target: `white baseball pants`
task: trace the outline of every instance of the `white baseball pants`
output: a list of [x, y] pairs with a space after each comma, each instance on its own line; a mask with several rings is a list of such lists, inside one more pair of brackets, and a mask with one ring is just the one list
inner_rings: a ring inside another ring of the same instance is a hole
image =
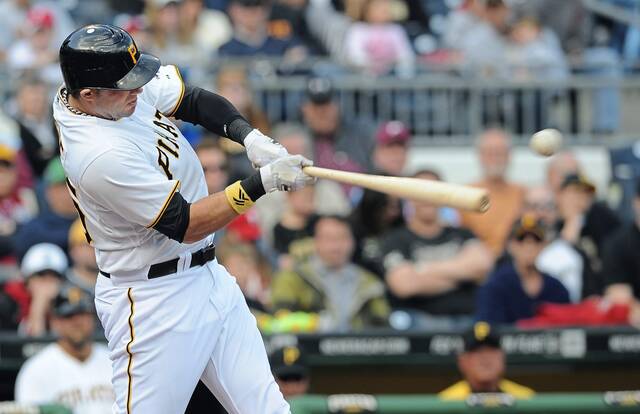
[[96, 308], [108, 340], [113, 372], [112, 382], [116, 396], [113, 414], [178, 414], [184, 412], [197, 382], [200, 378], [231, 414], [289, 414], [290, 410], [271, 373], [264, 345], [255, 321], [234, 278], [214, 260], [204, 265], [155, 279], [129, 280], [124, 281], [116, 276], [109, 278], [99, 275], [96, 287]]

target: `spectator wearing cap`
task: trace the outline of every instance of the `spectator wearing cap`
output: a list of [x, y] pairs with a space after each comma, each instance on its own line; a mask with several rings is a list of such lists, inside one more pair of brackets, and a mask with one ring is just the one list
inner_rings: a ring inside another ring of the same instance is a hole
[[53, 119], [50, 112], [50, 104], [48, 87], [42, 79], [36, 76], [27, 74], [20, 77], [15, 99], [15, 107], [12, 115], [19, 126], [22, 146], [30, 168], [36, 178], [41, 178], [46, 166], [58, 153], [58, 144]]
[[615, 232], [606, 242], [603, 257], [603, 271], [605, 286], [605, 297], [615, 303], [628, 304], [640, 304], [640, 253], [640, 206], [640, 180], [636, 185], [636, 192], [633, 202], [634, 221]]
[[524, 194], [524, 188], [507, 180], [507, 171], [509, 167], [511, 151], [511, 136], [505, 131], [500, 129], [492, 128], [481, 133], [476, 142], [476, 151], [483, 175], [483, 179], [472, 185], [487, 189], [492, 202], [491, 208], [485, 213], [461, 212], [462, 224], [469, 229], [488, 245], [496, 257], [501, 255], [511, 226], [520, 213], [523, 204]]
[[522, 319], [530, 318], [535, 315], [538, 305], [548, 302], [553, 303], [570, 303], [569, 293], [561, 282], [548, 274], [540, 272], [536, 266], [536, 261], [546, 244], [547, 238], [547, 232], [542, 221], [532, 215], [522, 215], [514, 224], [508, 242], [508, 249], [511, 259], [501, 264], [492, 272], [487, 281], [478, 291], [476, 315], [477, 319], [487, 321], [494, 324], [513, 324]]
[[58, 65], [58, 51], [59, 43], [55, 42], [53, 34], [56, 21], [53, 13], [49, 8], [39, 5], [30, 8], [26, 16], [26, 36], [12, 45], [7, 52], [7, 64], [12, 73], [20, 74], [28, 70], [34, 71], [48, 83], [53, 85], [63, 81]]
[[44, 172], [43, 179], [45, 187], [46, 206], [42, 206], [38, 215], [18, 229], [14, 238], [15, 251], [18, 257], [22, 257], [29, 248], [35, 244], [43, 242], [56, 244], [66, 252], [68, 248], [68, 236], [71, 225], [78, 216], [67, 187], [65, 174], [60, 160], [56, 156], [48, 165]]
[[221, 56], [247, 57], [260, 56], [281, 57], [288, 59], [301, 60], [306, 54], [306, 48], [299, 43], [293, 36], [284, 38], [272, 36], [269, 32], [269, 25], [270, 5], [268, 0], [230, 0], [227, 10], [233, 26], [233, 35], [231, 39], [220, 47], [218, 51]]
[[273, 375], [283, 395], [287, 400], [291, 398], [306, 394], [309, 389], [309, 371], [305, 363], [304, 355], [302, 349], [298, 346], [292, 345], [290, 346], [278, 347], [269, 353], [269, 360]]
[[328, 78], [314, 77], [308, 81], [307, 86], [306, 99], [302, 106], [303, 121], [308, 129], [313, 141], [313, 154], [314, 164], [321, 167], [357, 172], [363, 172], [371, 169], [371, 157], [374, 145], [374, 130], [371, 122], [367, 122], [363, 119], [341, 117], [339, 104], [334, 94], [333, 84]]
[[30, 301], [22, 324], [20, 328], [27, 336], [38, 336], [47, 333], [47, 323], [52, 299], [57, 295], [68, 268], [68, 261], [66, 255], [58, 246], [48, 243], [41, 243], [35, 245], [28, 250], [22, 260], [20, 269], [28, 292]]
[[[397, 328], [440, 329], [451, 329], [469, 326], [472, 322], [475, 304], [475, 294], [478, 284], [484, 280], [493, 263], [492, 255], [485, 245], [466, 229], [447, 226], [440, 220], [438, 207], [428, 202], [408, 201], [408, 206], [412, 213], [408, 219], [406, 225], [391, 232], [382, 242], [382, 261], [394, 311], [406, 313], [411, 317], [410, 326], [397, 326]], [[439, 181], [440, 177], [435, 171], [424, 170], [414, 174], [415, 178]]]
[[83, 413], [104, 414], [111, 413], [111, 407], [114, 401], [114, 392], [110, 381], [111, 375], [111, 366], [108, 349], [104, 345], [92, 343], [95, 325], [93, 299], [79, 288], [72, 286], [64, 286], [52, 301], [51, 327], [58, 338], [55, 343], [50, 344], [25, 362], [18, 374], [15, 387], [15, 399], [18, 403], [29, 404], [62, 404], [78, 414]]
[[37, 201], [34, 193], [31, 189], [24, 187], [19, 187], [18, 182], [18, 169], [17, 167], [18, 155], [11, 147], [0, 144], [0, 266], [3, 270], [0, 272], [6, 276], [10, 275], [11, 269], [4, 271], [4, 266], [14, 267], [16, 262], [12, 237], [15, 233], [18, 227], [27, 222], [36, 216], [38, 210]]
[[408, 156], [409, 147], [411, 140], [411, 133], [404, 123], [395, 120], [382, 123], [379, 127], [375, 134], [375, 146], [373, 150], [373, 173], [380, 173], [392, 176], [400, 176], [404, 174]]
[[69, 283], [81, 289], [88, 295], [92, 297], [94, 296], [96, 280], [98, 273], [98, 267], [96, 262], [95, 251], [93, 247], [89, 244], [84, 228], [80, 219], [76, 219], [73, 223], [69, 230], [68, 242], [69, 250], [69, 255], [71, 259], [71, 265], [66, 273], [66, 277]]
[[354, 245], [353, 235], [349, 223], [345, 218], [337, 216], [323, 216], [316, 221], [314, 232], [315, 254], [306, 260], [295, 263], [292, 270], [280, 271], [273, 279], [271, 293], [272, 304], [275, 311], [284, 310], [316, 313], [320, 315], [319, 329], [323, 331], [336, 332], [346, 332], [386, 326], [389, 313], [389, 306], [385, 297], [385, 288], [382, 282], [373, 274], [351, 262]]
[[584, 279], [582, 296], [587, 297], [594, 294], [603, 294], [602, 255], [607, 238], [619, 228], [621, 224], [620, 220], [612, 210], [605, 203], [596, 200], [596, 189], [592, 182], [582, 173], [567, 175], [562, 182], [560, 190], [557, 195], [557, 201], [560, 218], [559, 222], [560, 236], [586, 258], [585, 264], [590, 275]]
[[501, 347], [500, 338], [493, 327], [486, 322], [481, 321], [474, 324], [472, 328], [464, 334], [463, 339], [464, 344], [463, 350], [457, 357], [458, 368], [464, 379], [440, 392], [438, 395], [441, 399], [450, 401], [465, 400], [473, 393], [503, 393], [519, 399], [530, 399], [536, 394], [532, 389], [504, 379], [506, 365], [505, 354]]

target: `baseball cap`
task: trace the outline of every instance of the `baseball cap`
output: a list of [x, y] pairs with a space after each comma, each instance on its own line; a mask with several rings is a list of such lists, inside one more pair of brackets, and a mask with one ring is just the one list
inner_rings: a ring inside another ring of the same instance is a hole
[[0, 144], [0, 160], [9, 162], [13, 163], [15, 159], [16, 155], [16, 151], [12, 148], [6, 145], [2, 144]]
[[325, 104], [329, 102], [333, 99], [334, 92], [332, 83], [328, 78], [318, 77], [313, 77], [308, 80], [307, 85], [306, 92], [308, 99], [312, 102], [316, 104]]
[[229, 4], [234, 3], [246, 7], [261, 7], [267, 5], [269, 2], [269, 0], [231, 0]]
[[292, 378], [303, 378], [308, 376], [308, 370], [304, 362], [304, 356], [300, 346], [285, 346], [274, 349], [269, 355], [269, 360], [274, 376], [281, 379]]
[[84, 228], [80, 219], [78, 217], [72, 224], [69, 230], [68, 237], [68, 243], [70, 247], [72, 246], [88, 244], [85, 234]]
[[60, 290], [53, 300], [52, 307], [53, 314], [60, 317], [67, 317], [82, 313], [93, 313], [94, 311], [93, 299], [84, 291], [79, 287], [69, 284], [65, 284]]
[[393, 120], [384, 123], [380, 125], [375, 135], [377, 144], [386, 145], [393, 143], [406, 143], [410, 140], [411, 136], [409, 129], [401, 121]]
[[470, 352], [484, 346], [495, 348], [501, 348], [500, 341], [500, 337], [492, 326], [488, 322], [480, 321], [474, 324], [472, 328], [463, 335], [464, 347], [464, 352]]
[[44, 180], [47, 185], [64, 183], [66, 179], [65, 173], [59, 157], [54, 157], [48, 164], [43, 173]]
[[29, 9], [26, 16], [27, 21], [27, 25], [34, 29], [52, 29], [54, 22], [54, 16], [52, 12], [48, 9], [44, 7], [40, 6], [36, 6]]
[[588, 191], [594, 193], [596, 189], [594, 184], [587, 178], [583, 175], [574, 173], [566, 175], [562, 183], [561, 188], [563, 189], [569, 186], [574, 185], [579, 186]]
[[66, 272], [68, 268], [68, 260], [63, 250], [57, 245], [50, 243], [39, 243], [28, 249], [22, 260], [20, 269], [23, 276], [28, 277], [44, 271], [52, 271], [62, 277]]
[[539, 218], [532, 214], [524, 214], [515, 222], [512, 228], [511, 237], [518, 239], [525, 237], [527, 235], [532, 235], [541, 241], [545, 240], [546, 234], [546, 228], [543, 222]]

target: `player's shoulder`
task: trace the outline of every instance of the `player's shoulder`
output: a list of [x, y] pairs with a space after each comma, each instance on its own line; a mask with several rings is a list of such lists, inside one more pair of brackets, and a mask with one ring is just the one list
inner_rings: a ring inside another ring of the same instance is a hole
[[32, 372], [43, 372], [43, 370], [47, 370], [56, 365], [61, 359], [61, 351], [59, 347], [56, 343], [53, 343], [48, 345], [25, 361], [20, 370], [23, 375], [27, 375]]
[[158, 96], [162, 95], [167, 90], [171, 91], [175, 89], [181, 89], [183, 86], [183, 81], [182, 76], [177, 66], [173, 65], [163, 65], [158, 70], [154, 77], [144, 86], [140, 95], [140, 98], [154, 106], [157, 102]]

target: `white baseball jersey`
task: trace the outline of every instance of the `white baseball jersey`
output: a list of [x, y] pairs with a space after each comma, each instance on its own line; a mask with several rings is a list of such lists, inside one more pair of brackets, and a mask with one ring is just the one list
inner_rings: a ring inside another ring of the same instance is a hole
[[79, 361], [68, 354], [56, 343], [49, 345], [24, 363], [20, 370], [16, 381], [15, 392], [15, 400], [20, 403], [33, 404], [47, 404], [54, 403], [64, 405], [72, 409], [74, 413], [83, 414], [104, 414], [111, 413], [114, 397], [111, 381], [111, 365], [106, 347], [100, 344], [94, 344], [90, 357], [85, 361]]
[[100, 269], [113, 275], [146, 274], [150, 265], [175, 258], [186, 252], [197, 250], [208, 243], [209, 239], [189, 245], [172, 240], [152, 228], [161, 217], [174, 192], [178, 191], [187, 202], [195, 202], [207, 195], [207, 187], [201, 166], [195, 153], [180, 131], [167, 117], [173, 114], [184, 94], [184, 85], [177, 69], [173, 66], [163, 66], [139, 95], [135, 111], [131, 116], [114, 121], [87, 115], [68, 105], [65, 88], [61, 88], [54, 102], [54, 118], [59, 129], [62, 163], [67, 174], [71, 192], [91, 243], [95, 247], [97, 263]]

